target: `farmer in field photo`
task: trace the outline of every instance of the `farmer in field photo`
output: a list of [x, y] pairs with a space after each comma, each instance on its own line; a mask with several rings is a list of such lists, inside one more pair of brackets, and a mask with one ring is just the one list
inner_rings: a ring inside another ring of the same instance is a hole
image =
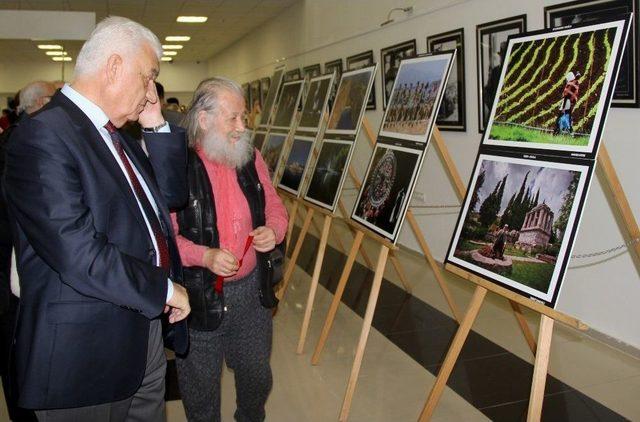
[[574, 73], [570, 71], [565, 75], [566, 83], [563, 89], [561, 104], [559, 108], [560, 114], [557, 120], [554, 134], [565, 133], [573, 134], [573, 128], [572, 124], [573, 122], [571, 113], [578, 99], [579, 89], [579, 82], [578, 78], [582, 75], [578, 72]]

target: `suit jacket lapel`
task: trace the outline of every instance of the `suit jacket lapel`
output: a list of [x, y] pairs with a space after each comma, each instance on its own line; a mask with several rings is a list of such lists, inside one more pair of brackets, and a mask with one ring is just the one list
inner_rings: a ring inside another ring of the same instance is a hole
[[106, 168], [107, 172], [114, 180], [125, 197], [125, 202], [141, 225], [146, 228], [146, 224], [143, 217], [134, 194], [125, 175], [101, 135], [87, 116], [71, 101], [64, 94], [57, 92], [50, 102], [56, 103], [66, 110], [74, 127], [70, 129], [70, 136], [78, 136], [86, 142]]

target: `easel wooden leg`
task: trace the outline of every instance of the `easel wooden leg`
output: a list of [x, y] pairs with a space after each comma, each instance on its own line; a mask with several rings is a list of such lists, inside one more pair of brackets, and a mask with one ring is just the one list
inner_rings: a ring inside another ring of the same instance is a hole
[[419, 418], [419, 422], [425, 422], [430, 420], [442, 394], [461, 350], [480, 309], [486, 295], [487, 291], [484, 287], [476, 286], [473, 296], [468, 307], [465, 315], [458, 329], [439, 372], [434, 385], [430, 393]]
[[315, 220], [312, 219], [312, 222], [311, 222], [315, 231], [317, 232], [318, 236], [321, 236], [321, 230], [318, 224]]
[[441, 271], [440, 267], [431, 253], [428, 245], [421, 231], [416, 219], [411, 210], [408, 210], [407, 214], [407, 218], [413, 230], [414, 234], [420, 245], [424, 255], [428, 263], [431, 268], [450, 309], [454, 317], [459, 324], [462, 320], [461, 315]]
[[314, 210], [309, 207], [301, 230], [291, 257], [288, 262], [283, 279], [282, 286], [276, 295], [279, 300], [282, 300], [287, 289], [292, 274], [295, 267], [298, 256], [307, 233], [312, 219], [314, 214]]
[[300, 334], [299, 341], [297, 347], [297, 354], [302, 354], [313, 308], [313, 305], [317, 289], [328, 238], [332, 220], [332, 215], [325, 215], [320, 242], [317, 254], [309, 292]]
[[554, 320], [546, 315], [541, 315], [540, 326], [538, 340], [538, 351], [536, 355], [528, 413], [527, 418], [527, 422], [537, 422], [541, 420], [542, 407], [544, 398], [544, 394], [549, 362], [551, 342], [554, 324]]
[[[618, 177], [613, 164], [611, 160], [606, 146], [601, 144], [597, 160], [604, 173], [606, 181], [609, 187], [628, 232], [630, 239], [635, 239], [640, 238], [640, 229], [634, 215]], [[640, 258], [640, 242], [635, 242], [633, 246], [637, 257]]]
[[348, 417], [355, 390], [362, 361], [372, 322], [378, 298], [385, 267], [389, 251], [387, 246], [381, 245], [368, 303], [365, 313], [361, 335], [357, 347], [353, 365], [347, 387], [339, 419], [341, 421], [346, 421]]
[[294, 201], [290, 216], [288, 225], [286, 238], [288, 242], [286, 246], [288, 252], [291, 242], [291, 238], [297, 215], [297, 213], [299, 205], [299, 201], [295, 200], [297, 201]]
[[411, 285], [407, 279], [405, 274], [401, 266], [398, 258], [395, 252], [391, 252], [390, 259], [393, 266], [406, 292], [410, 294], [412, 293], [412, 289]]
[[534, 356], [536, 355], [536, 341], [524, 316], [521, 308], [519, 304], [509, 299], [509, 302], [519, 325], [522, 331], [526, 341], [531, 351]]
[[[368, 268], [373, 268], [373, 264], [365, 250], [363, 248], [359, 251], [362, 256]], [[347, 212], [343, 203], [340, 199], [339, 204], [340, 210], [344, 217], [346, 219], [350, 218], [350, 216]], [[352, 234], [356, 235], [356, 232], [354, 228], [349, 225], [348, 227]]]
[[329, 334], [331, 330], [335, 317], [350, 274], [363, 238], [364, 233], [358, 230], [348, 256], [340, 278], [326, 318], [317, 344], [311, 360], [312, 365], [317, 365]]

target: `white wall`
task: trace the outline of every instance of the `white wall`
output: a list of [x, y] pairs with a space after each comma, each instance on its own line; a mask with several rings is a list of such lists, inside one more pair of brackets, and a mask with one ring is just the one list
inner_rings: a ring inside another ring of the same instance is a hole
[[[464, 181], [470, 177], [480, 138], [477, 125], [475, 26], [481, 23], [526, 13], [530, 30], [543, 28], [543, 6], [561, 2], [546, 0], [414, 0], [405, 2], [390, 0], [306, 0], [294, 5], [279, 16], [248, 35], [209, 61], [209, 75], [227, 75], [243, 83], [272, 74], [276, 59], [286, 57], [285, 65], [290, 68], [322, 63], [372, 49], [378, 61], [380, 49], [413, 38], [417, 40], [418, 53], [426, 52], [426, 36], [465, 27], [465, 56], [467, 133], [443, 132], [446, 143]], [[572, 260], [558, 304], [558, 309], [580, 318], [597, 330], [640, 349], [640, 334], [636, 321], [640, 319], [640, 263], [625, 252], [603, 259]], [[636, 218], [640, 219], [640, 192], [637, 188], [638, 171], [637, 160], [640, 154], [637, 131], [640, 109], [611, 109], [604, 135], [605, 140]], [[609, 203], [602, 177], [595, 177], [573, 253], [581, 253], [605, 249], [622, 243], [624, 230], [618, 219], [614, 206]], [[417, 189], [425, 194], [426, 204], [454, 204], [458, 201], [437, 153], [431, 145], [427, 155]], [[436, 258], [443, 260], [455, 224], [457, 212], [419, 209], [419, 222]], [[361, 178], [372, 151], [362, 133], [357, 143], [354, 165]], [[390, 8], [413, 4], [415, 11], [411, 17], [405, 18], [401, 12], [395, 12], [396, 23], [380, 28], [379, 24], [384, 21]], [[379, 71], [376, 82], [378, 109], [366, 113], [375, 132], [381, 121], [381, 85]], [[416, 250], [420, 249], [407, 223], [400, 238], [401, 243]], [[355, 198], [352, 190], [342, 196], [351, 207]]]

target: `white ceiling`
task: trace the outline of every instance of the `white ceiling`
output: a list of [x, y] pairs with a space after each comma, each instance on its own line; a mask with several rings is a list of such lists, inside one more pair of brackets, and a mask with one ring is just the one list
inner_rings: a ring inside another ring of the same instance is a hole
[[[164, 37], [168, 35], [190, 35], [192, 40], [179, 43], [185, 46], [174, 57], [174, 61], [205, 61], [263, 23], [279, 14], [298, 0], [113, 0], [1, 0], [0, 5], [0, 14], [2, 9], [21, 10], [49, 10], [96, 12], [96, 23], [108, 15], [117, 15], [130, 18], [148, 27], [165, 43]], [[37, 50], [36, 43], [30, 40], [0, 40], [0, 62], [10, 63], [16, 61], [50, 61], [41, 50]], [[209, 16], [208, 22], [201, 24], [189, 24], [175, 22], [178, 15], [188, 15]], [[72, 57], [77, 57], [82, 41], [59, 41]]]

